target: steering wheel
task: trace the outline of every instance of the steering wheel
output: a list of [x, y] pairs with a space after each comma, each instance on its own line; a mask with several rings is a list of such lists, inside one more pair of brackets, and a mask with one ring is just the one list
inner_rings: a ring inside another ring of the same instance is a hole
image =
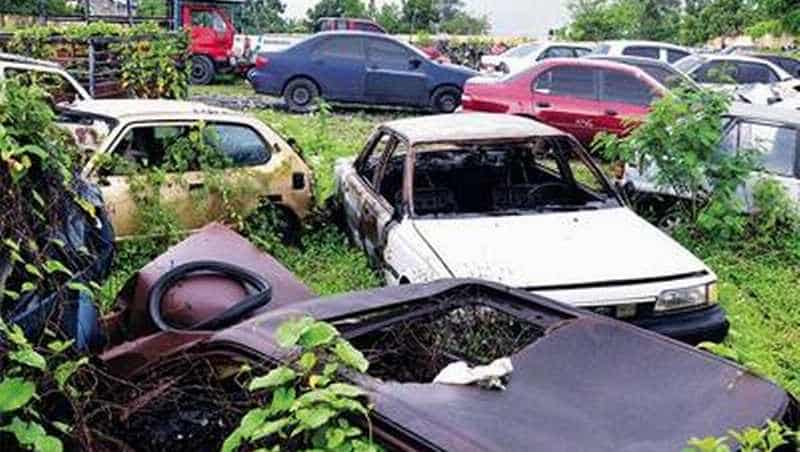
[[545, 194], [554, 195], [571, 192], [572, 189], [570, 185], [564, 182], [546, 182], [535, 187], [528, 192], [525, 204], [525, 208], [535, 208], [541, 204], [539, 201]]

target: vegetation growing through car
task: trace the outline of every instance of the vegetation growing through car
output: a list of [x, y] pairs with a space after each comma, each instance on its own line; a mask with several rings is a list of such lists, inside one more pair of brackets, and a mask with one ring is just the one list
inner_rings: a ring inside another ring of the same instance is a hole
[[644, 173], [652, 172], [655, 184], [662, 190], [672, 190], [686, 201], [674, 204], [677, 215], [692, 232], [704, 236], [727, 240], [740, 236], [744, 232], [745, 220], [739, 213], [743, 208], [736, 191], [756, 167], [755, 152], [724, 153], [719, 151], [723, 128], [723, 116], [729, 109], [729, 100], [725, 96], [706, 90], [696, 91], [680, 88], [653, 103], [646, 121], [627, 136], [622, 138], [606, 134], [599, 137], [595, 143], [605, 157], [613, 161], [622, 161], [635, 165]]
[[369, 364], [362, 354], [341, 336], [332, 325], [306, 317], [285, 322], [279, 326], [275, 338], [280, 347], [297, 349], [290, 362], [252, 380], [249, 384], [250, 392], [269, 391], [272, 395], [270, 404], [250, 410], [244, 415], [238, 428], [231, 433], [222, 447], [222, 452], [233, 452], [246, 443], [267, 450], [317, 450], [366, 452], [383, 450], [372, 441], [371, 431], [366, 432], [352, 422], [353, 416], [362, 416], [369, 426], [369, 407], [364, 403], [365, 395], [363, 390], [346, 382], [341, 376], [349, 371], [365, 372]]
[[[97, 221], [95, 207], [77, 192], [75, 148], [70, 136], [54, 124], [54, 115], [45, 99], [47, 94], [36, 86], [22, 86], [16, 78], [0, 82], [0, 188], [0, 205], [4, 213], [0, 226], [0, 372], [0, 435], [11, 435], [21, 448], [45, 452], [62, 451], [64, 438], [83, 439], [89, 430], [79, 425], [88, 394], [80, 391], [73, 384], [73, 379], [88, 363], [87, 358], [78, 356], [60, 329], [56, 318], [61, 314], [57, 309], [47, 318], [43, 332], [37, 337], [27, 338], [19, 326], [7, 324], [3, 319], [23, 297], [35, 294], [53, 294], [58, 304], [79, 294], [93, 298], [93, 282], [81, 281], [77, 273], [84, 270], [54, 257], [68, 252], [67, 244], [57, 239], [56, 230], [63, 225], [68, 206], [77, 205], [84, 215]], [[79, 258], [92, 259], [91, 250], [85, 249]], [[54, 406], [62, 406], [58, 416], [50, 409]]]
[[737, 442], [739, 452], [772, 452], [794, 443], [800, 439], [799, 434], [773, 421], [768, 421], [766, 426], [762, 428], [751, 427], [736, 431], [729, 431], [728, 436], [718, 437], [693, 438], [689, 440], [688, 445], [682, 452], [731, 452], [732, 450], [728, 444], [731, 439]]

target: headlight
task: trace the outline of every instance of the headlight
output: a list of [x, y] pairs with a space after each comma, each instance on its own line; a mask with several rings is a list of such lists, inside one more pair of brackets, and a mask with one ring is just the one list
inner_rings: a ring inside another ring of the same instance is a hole
[[666, 290], [661, 293], [658, 298], [654, 309], [656, 313], [682, 309], [717, 303], [718, 299], [716, 282], [713, 283], [677, 289]]

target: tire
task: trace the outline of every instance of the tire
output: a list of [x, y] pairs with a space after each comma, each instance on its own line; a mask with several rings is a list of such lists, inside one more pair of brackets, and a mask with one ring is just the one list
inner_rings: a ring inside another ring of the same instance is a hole
[[212, 82], [215, 76], [215, 70], [213, 61], [209, 57], [202, 55], [194, 55], [191, 60], [192, 67], [191, 68], [191, 83], [195, 85], [206, 85]]
[[284, 99], [290, 111], [300, 113], [306, 113], [312, 111], [316, 105], [316, 101], [319, 96], [319, 90], [316, 84], [311, 80], [307, 78], [298, 78], [289, 82], [284, 90]]
[[452, 113], [458, 108], [461, 102], [461, 90], [455, 87], [445, 86], [436, 89], [431, 97], [431, 107], [435, 113]]

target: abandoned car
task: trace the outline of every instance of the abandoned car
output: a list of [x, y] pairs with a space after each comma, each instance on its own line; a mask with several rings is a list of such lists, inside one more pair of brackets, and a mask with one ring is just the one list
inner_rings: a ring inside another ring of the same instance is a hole
[[13, 54], [0, 53], [0, 78], [5, 79], [17, 77], [25, 84], [30, 84], [34, 82], [46, 90], [54, 104], [67, 103], [89, 100], [91, 96], [75, 79], [60, 66], [53, 62], [35, 59]]
[[[136, 386], [120, 404], [123, 439], [140, 450], [219, 451], [221, 439], [238, 424], [243, 412], [254, 403], [253, 394], [244, 389], [243, 365], [257, 376], [293, 356], [293, 351], [280, 348], [275, 338], [276, 328], [288, 320], [308, 316], [333, 324], [371, 363], [366, 373], [343, 372], [340, 376], [363, 388], [374, 409], [369, 416], [373, 439], [390, 451], [680, 451], [690, 437], [718, 436], [772, 419], [792, 426], [797, 424], [797, 403], [781, 388], [730, 362], [636, 327], [557, 303], [531, 293], [475, 280], [447, 280], [427, 284], [401, 286], [316, 299], [291, 273], [236, 234], [219, 226], [211, 226], [183, 242], [140, 271], [122, 295], [117, 335], [101, 358], [117, 376], [136, 380]], [[250, 292], [225, 276], [203, 273], [172, 280], [170, 272], [199, 261], [217, 260], [263, 276], [272, 286], [272, 302], [241, 314], [217, 330], [195, 327], [226, 316]], [[431, 382], [444, 367], [455, 361], [483, 364], [508, 356], [513, 366], [502, 390]], [[365, 430], [368, 426], [364, 418], [354, 418]], [[152, 297], [153, 291], [164, 295], [163, 301]], [[166, 331], [157, 325], [167, 322]]]
[[[769, 179], [779, 183], [791, 200], [800, 205], [800, 111], [740, 103], [733, 103], [724, 119], [726, 124], [719, 150], [730, 154], [742, 151], [758, 151], [758, 169], [738, 191], [744, 211], [751, 212], [755, 210], [754, 189], [756, 183], [762, 179]], [[668, 187], [657, 184], [657, 167], [640, 161], [639, 165], [626, 164], [624, 173], [620, 183], [633, 199], [652, 204], [665, 223], [670, 221], [669, 208], [676, 200], [687, 197]]]
[[[83, 172], [84, 177], [100, 186], [118, 239], [134, 235], [142, 231], [141, 217], [137, 202], [147, 194], [142, 192], [153, 188], [158, 181], [137, 179], [154, 169], [166, 172], [158, 194], [161, 203], [173, 211], [179, 225], [186, 230], [196, 229], [212, 221], [225, 219], [233, 213], [242, 218], [262, 208], [277, 208], [283, 228], [290, 230], [307, 215], [313, 203], [312, 173], [293, 146], [258, 119], [197, 103], [163, 100], [91, 100], [64, 106], [59, 117], [59, 124], [71, 131], [79, 145], [88, 156]], [[209, 150], [207, 155], [195, 155], [198, 144], [197, 136], [192, 133], [200, 133]], [[212, 166], [216, 173], [210, 174]]]
[[352, 238], [391, 284], [417, 283], [455, 277], [472, 277], [494, 281], [625, 320], [685, 341], [722, 340], [729, 326], [717, 299], [716, 277], [712, 270], [679, 244], [624, 206], [619, 194], [580, 145], [572, 136], [536, 121], [514, 116], [477, 113], [396, 120], [379, 125], [356, 160], [340, 160], [336, 168], [336, 191]]

